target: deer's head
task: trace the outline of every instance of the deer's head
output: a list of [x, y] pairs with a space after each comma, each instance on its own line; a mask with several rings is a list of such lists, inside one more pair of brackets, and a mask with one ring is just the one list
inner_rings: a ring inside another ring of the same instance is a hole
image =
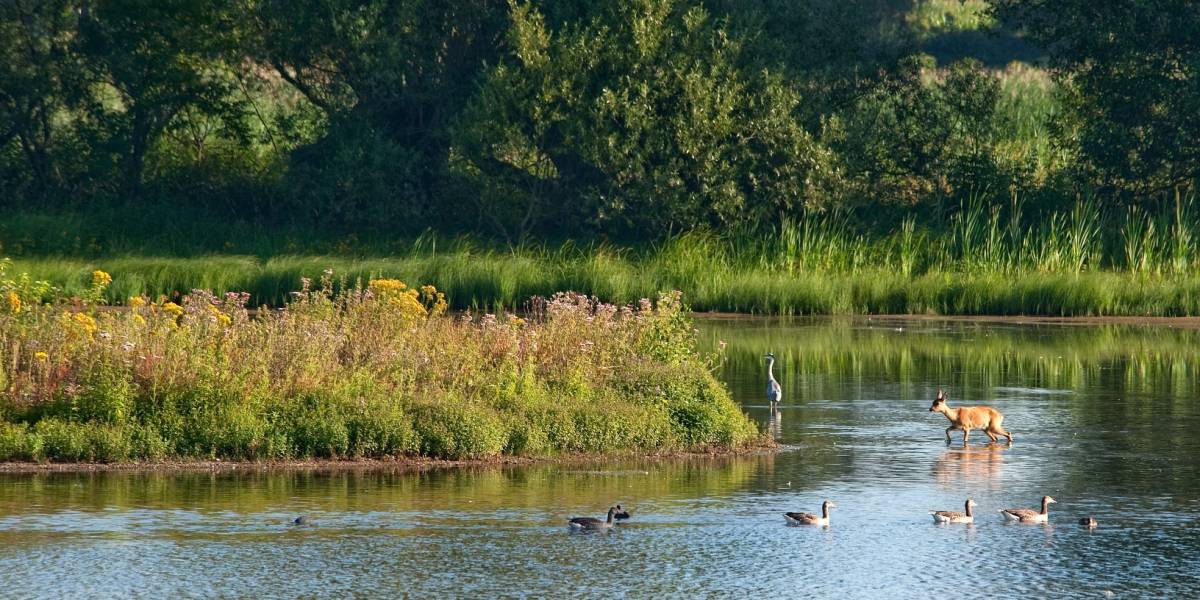
[[946, 403], [947, 397], [941, 389], [939, 389], [933, 402], [929, 409], [929, 412], [942, 412], [946, 407]]

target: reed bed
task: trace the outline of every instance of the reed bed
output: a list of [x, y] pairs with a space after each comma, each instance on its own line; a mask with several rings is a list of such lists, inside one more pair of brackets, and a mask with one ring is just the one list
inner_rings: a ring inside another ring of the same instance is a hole
[[24, 276], [0, 280], [0, 460], [109, 461], [173, 459], [279, 459], [385, 457], [482, 458], [505, 455], [542, 456], [575, 453], [638, 452], [737, 447], [757, 440], [758, 432], [711, 373], [713, 359], [696, 351], [695, 332], [676, 292], [628, 307], [602, 303], [577, 294], [557, 294], [520, 319], [510, 314], [461, 315], [448, 313], [444, 294], [431, 286], [409, 287], [397, 279], [376, 278], [335, 290], [332, 271], [292, 293], [284, 307], [249, 316], [246, 293], [192, 291], [176, 301], [133, 296], [126, 311], [97, 311], [97, 304], [116, 283], [106, 272], [96, 271], [82, 296], [48, 305], [35, 298], [47, 286]]
[[570, 290], [620, 305], [667, 290], [682, 290], [694, 310], [792, 315], [906, 313], [910, 314], [1099, 316], [1106, 315], [1182, 316], [1200, 314], [1200, 230], [1193, 197], [1180, 196], [1156, 206], [1105, 211], [1100, 204], [1085, 197], [1057, 212], [1027, 213], [1017, 200], [1007, 205], [986, 204], [982, 196], [968, 199], [937, 226], [920, 226], [915, 215], [901, 220], [894, 229], [867, 234], [854, 226], [848, 216], [834, 211], [783, 220], [766, 234], [689, 232], [646, 248], [622, 248], [607, 244], [528, 244], [506, 249], [483, 247], [465, 238], [447, 241], [426, 235], [400, 251], [382, 257], [209, 255], [187, 258], [132, 255], [101, 260], [45, 257], [17, 259], [8, 270], [51, 282], [43, 297], [86, 295], [92, 272], [100, 268], [114, 275], [101, 300], [115, 305], [137, 296], [178, 300], [191, 289], [249, 292], [251, 305], [282, 306], [301, 278], [319, 278], [327, 268], [339, 274], [333, 284], [339, 290], [376, 277], [438, 282], [456, 309], [521, 311], [530, 298]]

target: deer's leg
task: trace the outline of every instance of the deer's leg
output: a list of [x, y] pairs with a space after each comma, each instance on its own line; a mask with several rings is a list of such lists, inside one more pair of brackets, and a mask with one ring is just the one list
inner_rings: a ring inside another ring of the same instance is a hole
[[967, 444], [970, 428], [964, 427], [962, 428], [963, 434], [963, 446], [965, 447]]
[[945, 429], [946, 443], [949, 444], [952, 442], [951, 437], [951, 432], [957, 429], [957, 426], [951, 425]]

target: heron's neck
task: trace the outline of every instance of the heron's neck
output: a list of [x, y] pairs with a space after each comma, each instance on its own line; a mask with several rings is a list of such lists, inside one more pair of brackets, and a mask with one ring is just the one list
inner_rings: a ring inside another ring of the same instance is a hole
[[773, 380], [774, 378], [773, 373], [773, 369], [774, 359], [769, 359], [768, 362], [768, 373], [769, 379]]

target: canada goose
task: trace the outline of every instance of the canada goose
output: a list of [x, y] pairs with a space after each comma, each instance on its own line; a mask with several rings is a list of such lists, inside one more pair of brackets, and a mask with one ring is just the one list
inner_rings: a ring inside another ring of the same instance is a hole
[[1095, 528], [1098, 526], [1097, 520], [1093, 517], [1086, 517], [1080, 519], [1079, 524], [1090, 529]]
[[569, 526], [574, 529], [591, 530], [600, 530], [607, 529], [612, 527], [614, 518], [618, 510], [614, 507], [610, 507], [607, 514], [607, 518], [604, 522], [599, 519], [591, 517], [574, 517], [569, 520]]
[[822, 513], [820, 517], [810, 513], [798, 512], [788, 512], [784, 514], [786, 520], [789, 525], [812, 525], [827, 526], [829, 523], [829, 509], [837, 507], [833, 502], [827, 500], [822, 503]]
[[311, 517], [307, 515], [302, 515], [297, 517], [292, 521], [293, 525], [309, 525], [313, 522]]
[[618, 503], [615, 508], [616, 508], [616, 512], [614, 514], [614, 519], [619, 520], [625, 520], [630, 518], [631, 514]]
[[931, 511], [930, 513], [936, 523], [973, 523], [972, 507], [977, 505], [973, 500], [967, 499], [965, 503], [965, 512], [949, 511]]
[[1027, 508], [1004, 509], [999, 511], [1007, 520], [1016, 521], [1023, 523], [1044, 523], [1048, 521], [1048, 505], [1057, 501], [1049, 496], [1044, 496], [1042, 500], [1041, 511], [1039, 512]]

